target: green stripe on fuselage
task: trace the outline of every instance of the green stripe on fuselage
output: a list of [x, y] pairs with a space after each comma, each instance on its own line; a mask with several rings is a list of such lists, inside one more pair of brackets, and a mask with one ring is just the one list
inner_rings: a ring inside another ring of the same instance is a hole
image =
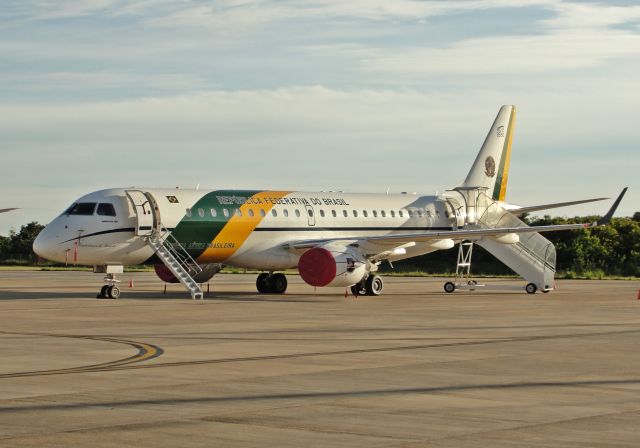
[[[195, 260], [199, 257], [225, 226], [238, 208], [247, 200], [261, 190], [218, 190], [206, 194], [191, 207], [191, 216], [185, 215], [175, 228], [172, 234]], [[229, 212], [227, 217], [224, 213], [225, 208]], [[214, 209], [216, 217], [211, 216]]]

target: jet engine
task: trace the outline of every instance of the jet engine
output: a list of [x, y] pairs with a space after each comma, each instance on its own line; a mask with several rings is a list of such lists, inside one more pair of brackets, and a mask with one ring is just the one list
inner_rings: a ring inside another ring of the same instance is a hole
[[[207, 264], [201, 265], [202, 271], [197, 274], [192, 276], [197, 283], [204, 283], [211, 279], [215, 274], [221, 270], [223, 266], [217, 263]], [[158, 277], [163, 281], [167, 283], [178, 283], [179, 281], [168, 268], [163, 264], [155, 264], [154, 269]]]
[[307, 250], [300, 258], [298, 264], [298, 271], [303, 280], [309, 285], [318, 287], [331, 286], [351, 286], [363, 280], [371, 270], [371, 263], [355, 248], [342, 245], [330, 245], [320, 246]]

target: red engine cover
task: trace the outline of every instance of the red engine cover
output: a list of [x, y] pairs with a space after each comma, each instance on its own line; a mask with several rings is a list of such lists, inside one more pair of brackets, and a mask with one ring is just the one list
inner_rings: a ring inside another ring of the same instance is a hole
[[154, 269], [158, 277], [163, 281], [167, 283], [178, 283], [177, 279], [169, 269], [163, 264], [155, 264]]
[[324, 248], [316, 247], [305, 252], [299, 259], [298, 266], [299, 274], [306, 283], [312, 286], [322, 287], [327, 285], [333, 281], [336, 275], [336, 262], [334, 257], [330, 251]]

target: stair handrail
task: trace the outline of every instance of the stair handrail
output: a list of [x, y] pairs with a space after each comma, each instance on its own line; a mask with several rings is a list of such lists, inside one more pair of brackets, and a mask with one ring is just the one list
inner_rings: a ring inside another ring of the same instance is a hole
[[183, 245], [174, 237], [169, 229], [160, 224], [161, 233], [157, 237], [157, 238], [164, 248], [165, 247], [184, 268], [195, 272], [193, 275], [200, 273], [203, 269], [193, 257], [189, 253]]

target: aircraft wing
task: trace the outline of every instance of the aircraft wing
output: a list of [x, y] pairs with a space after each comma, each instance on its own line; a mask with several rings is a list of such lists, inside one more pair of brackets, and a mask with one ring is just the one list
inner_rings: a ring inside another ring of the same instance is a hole
[[3, 213], [19, 209], [17, 208], [7, 208], [5, 209], [0, 209], [0, 213]]
[[381, 245], [399, 246], [400, 245], [449, 239], [460, 240], [481, 238], [487, 236], [499, 236], [509, 234], [535, 233], [589, 228], [608, 224], [627, 190], [624, 188], [608, 212], [600, 219], [594, 223], [553, 225], [529, 227], [530, 226], [516, 227], [481, 228], [414, 233], [371, 236], [372, 235], [341, 237], [294, 242], [287, 244], [286, 248], [297, 250], [311, 248], [331, 242], [344, 241], [350, 244], [358, 242], [366, 242]]
[[516, 216], [520, 216], [524, 214], [542, 210], [546, 210], [556, 208], [593, 202], [600, 201], [610, 199], [609, 198], [602, 198], [597, 198], [565, 202], [538, 205], [534, 206], [523, 207], [507, 204], [505, 204], [505, 209]]
[[598, 226], [596, 222], [584, 224], [571, 224], [527, 227], [467, 229], [417, 233], [395, 234], [375, 236], [352, 236], [302, 241], [288, 244], [288, 247], [294, 249], [307, 249], [330, 242], [341, 241], [357, 242], [358, 241], [375, 243], [381, 245], [393, 245], [395, 246], [410, 243], [417, 243], [448, 239], [454, 239], [454, 240], [479, 238], [486, 236], [498, 236], [512, 233], [516, 234], [525, 233], [533, 233], [555, 231], [580, 229]]

